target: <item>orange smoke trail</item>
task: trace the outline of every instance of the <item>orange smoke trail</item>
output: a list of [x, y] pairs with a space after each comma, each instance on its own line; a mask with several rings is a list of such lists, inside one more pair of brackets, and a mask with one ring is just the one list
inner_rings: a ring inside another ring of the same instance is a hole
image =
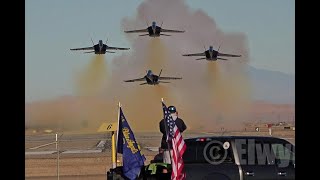
[[103, 87], [107, 81], [108, 72], [107, 67], [104, 56], [102, 55], [95, 55], [90, 61], [88, 65], [80, 73], [77, 78], [76, 88], [76, 92], [78, 95], [85, 96], [90, 96], [97, 95], [103, 88]]
[[249, 83], [248, 78], [244, 72], [243, 66], [239, 65], [234, 65], [236, 69], [231, 69], [233, 68], [226, 69], [224, 62], [210, 62], [207, 69], [210, 80], [209, 88], [212, 100], [214, 102], [212, 107], [214, 110], [217, 127], [222, 127], [232, 129], [238, 128], [247, 116], [248, 114], [251, 98], [249, 97], [250, 91], [249, 92], [250, 87]]

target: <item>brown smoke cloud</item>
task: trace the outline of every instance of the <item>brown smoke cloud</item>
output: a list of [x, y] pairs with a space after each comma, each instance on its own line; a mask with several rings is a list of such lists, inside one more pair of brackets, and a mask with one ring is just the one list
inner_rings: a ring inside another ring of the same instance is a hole
[[[64, 96], [62, 97], [48, 101], [34, 102], [26, 105], [26, 111], [25, 109], [26, 119], [26, 128], [47, 129], [57, 130], [62, 131], [86, 132], [96, 132], [98, 128], [102, 122], [112, 122], [116, 121], [117, 115], [117, 111], [105, 111], [112, 106], [109, 102], [96, 96]], [[113, 109], [117, 109], [115, 103]]]
[[[249, 59], [249, 51], [245, 34], [237, 32], [223, 32], [211, 17], [201, 10], [192, 10], [184, 0], [148, 0], [141, 3], [137, 9], [137, 16], [122, 19], [122, 30], [141, 29], [146, 27], [146, 20], [150, 25], [153, 20], [160, 25], [163, 20], [162, 27], [168, 29], [184, 29], [185, 33], [169, 33], [173, 36], [167, 37], [161, 36], [160, 38], [140, 37], [136, 34], [126, 34], [127, 39], [132, 43], [132, 49], [113, 59], [111, 64], [111, 68], [103, 67], [101, 60], [95, 59], [89, 64], [88, 69], [80, 79], [77, 90], [81, 103], [77, 106], [78, 111], [71, 112], [79, 115], [73, 115], [71, 119], [85, 119], [91, 127], [97, 128], [98, 124], [104, 121], [111, 122], [115, 121], [117, 116], [117, 102], [122, 102], [123, 110], [134, 131], [158, 131], [158, 124], [162, 117], [161, 98], [163, 97], [167, 105], [175, 105], [179, 111], [179, 115], [186, 123], [190, 131], [211, 131], [218, 130], [222, 127], [228, 130], [239, 129], [242, 122], [248, 119], [248, 113], [251, 101], [251, 88], [246, 70]], [[242, 54], [242, 58], [230, 58], [226, 61], [209, 62], [205, 60], [195, 61], [196, 57], [183, 57], [182, 54], [204, 52], [203, 45], [207, 47], [212, 44], [216, 50], [221, 44], [220, 53]], [[167, 84], [160, 84], [159, 86], [139, 85], [141, 82], [125, 83], [124, 80], [143, 77], [149, 68], [157, 75], [163, 68], [162, 76], [172, 76], [183, 77], [183, 80], [172, 80]], [[91, 100], [83, 100], [87, 95], [94, 96]], [[102, 75], [106, 71], [113, 76]]]

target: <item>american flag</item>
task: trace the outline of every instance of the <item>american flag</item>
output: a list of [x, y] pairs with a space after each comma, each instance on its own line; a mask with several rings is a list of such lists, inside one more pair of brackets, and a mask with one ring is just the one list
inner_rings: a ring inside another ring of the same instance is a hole
[[170, 150], [171, 160], [172, 170], [171, 179], [174, 180], [182, 180], [186, 179], [186, 175], [184, 171], [184, 164], [183, 159], [182, 157], [186, 149], [186, 145], [181, 134], [168, 110], [168, 109], [164, 103], [162, 102], [164, 117], [165, 122], [166, 126], [167, 136], [167, 141], [171, 141], [172, 145], [172, 150]]

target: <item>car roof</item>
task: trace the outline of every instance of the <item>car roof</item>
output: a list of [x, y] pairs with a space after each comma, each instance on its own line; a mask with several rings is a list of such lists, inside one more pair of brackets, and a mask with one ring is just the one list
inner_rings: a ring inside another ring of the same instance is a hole
[[220, 139], [228, 140], [237, 139], [251, 139], [268, 140], [273, 140], [271, 139], [276, 140], [277, 138], [277, 140], [281, 139], [282, 140], [286, 140], [278, 137], [264, 136], [202, 136], [200, 137], [191, 138], [187, 138], [184, 140], [189, 141], [196, 140], [202, 138]]

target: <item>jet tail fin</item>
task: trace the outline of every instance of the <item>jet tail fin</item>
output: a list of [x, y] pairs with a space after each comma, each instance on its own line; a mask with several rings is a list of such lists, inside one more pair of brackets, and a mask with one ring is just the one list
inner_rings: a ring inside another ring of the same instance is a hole
[[222, 44], [221, 42], [218, 49], [218, 53]]
[[91, 36], [91, 40], [94, 47], [94, 43], [92, 38]]
[[159, 75], [160, 78], [162, 71], [162, 70], [161, 68]]

